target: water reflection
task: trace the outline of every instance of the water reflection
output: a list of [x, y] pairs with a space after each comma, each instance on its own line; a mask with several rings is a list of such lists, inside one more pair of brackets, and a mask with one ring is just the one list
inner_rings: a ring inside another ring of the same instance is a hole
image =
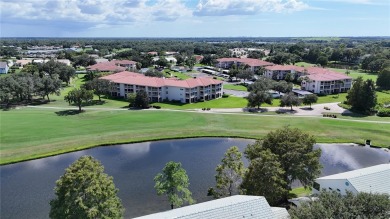
[[[127, 218], [165, 210], [169, 209], [169, 204], [164, 197], [159, 197], [155, 194], [153, 178], [164, 167], [165, 163], [172, 160], [182, 163], [190, 178], [190, 189], [198, 203], [209, 199], [206, 195], [208, 187], [215, 186], [215, 168], [228, 148], [236, 144], [242, 152], [248, 144], [255, 141], [251, 140], [224, 138], [201, 138], [199, 139], [187, 139], [152, 142], [101, 147], [62, 155], [0, 167], [1, 179], [1, 218], [48, 218], [49, 206], [49, 200], [54, 197], [53, 189], [55, 185], [55, 181], [64, 173], [64, 169], [80, 157], [84, 155], [91, 155], [100, 161], [105, 167], [105, 172], [114, 177], [114, 181], [119, 190], [118, 194], [126, 209], [125, 214]], [[322, 174], [327, 175], [388, 162], [390, 158], [390, 153], [381, 150], [356, 146], [348, 144], [339, 145], [319, 144], [314, 147], [322, 149], [321, 163], [324, 167]]]

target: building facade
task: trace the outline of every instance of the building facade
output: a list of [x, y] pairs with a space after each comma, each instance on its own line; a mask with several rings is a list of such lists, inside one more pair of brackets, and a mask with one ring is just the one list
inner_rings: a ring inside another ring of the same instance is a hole
[[302, 80], [301, 85], [301, 89], [307, 91], [318, 94], [330, 94], [343, 92], [347, 92], [352, 86], [352, 78], [342, 73], [336, 72], [330, 70], [325, 68], [315, 67], [301, 67], [290, 65], [276, 65], [265, 67], [265, 71], [264, 76], [275, 80], [285, 80], [287, 75], [291, 75], [290, 76], [292, 80], [296, 80], [300, 78]]
[[383, 164], [369, 167], [346, 172], [327, 176], [323, 177], [317, 178], [314, 183], [312, 193], [317, 194], [324, 189], [328, 191], [338, 191], [341, 195], [345, 195], [347, 190], [355, 194], [362, 192], [369, 193], [390, 194], [390, 163], [386, 163], [388, 164]]
[[100, 78], [111, 81], [114, 84], [112, 92], [112, 96], [118, 96], [126, 98], [129, 93], [136, 93], [142, 90], [146, 91], [151, 102], [161, 102], [166, 100], [171, 101], [177, 101], [183, 103], [192, 103], [200, 101], [205, 101], [222, 97], [223, 92], [222, 81], [217, 80], [210, 78], [195, 78], [183, 80], [164, 78], [148, 77], [138, 73], [125, 71]]
[[232, 65], [243, 66], [247, 65], [252, 72], [259, 70], [264, 67], [274, 65], [273, 63], [267, 62], [259, 59], [247, 58], [220, 58], [222, 59], [217, 59], [217, 62], [216, 67], [225, 69], [229, 69]]

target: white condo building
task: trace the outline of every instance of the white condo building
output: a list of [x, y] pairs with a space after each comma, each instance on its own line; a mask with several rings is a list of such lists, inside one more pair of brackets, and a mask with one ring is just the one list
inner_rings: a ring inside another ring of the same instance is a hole
[[323, 189], [330, 191], [336, 191], [345, 196], [347, 190], [355, 194], [360, 192], [371, 193], [381, 193], [390, 194], [390, 163], [386, 163], [388, 164], [383, 164], [369, 167], [346, 172], [317, 178], [314, 183], [312, 192], [315, 194], [320, 192]]
[[148, 77], [138, 73], [125, 71], [102, 77], [101, 78], [115, 83], [114, 90], [111, 91], [113, 96], [127, 97], [127, 94], [132, 93], [136, 93], [140, 90], [144, 90], [146, 91], [151, 102], [160, 102], [165, 100], [174, 101], [178, 101], [182, 103], [190, 103], [214, 99], [222, 97], [223, 92], [222, 81], [204, 77], [200, 78], [193, 78], [184, 80], [180, 80], [171, 78], [166, 78]]
[[265, 77], [277, 80], [284, 80], [289, 73], [293, 79], [302, 78], [301, 89], [314, 93], [319, 94], [330, 94], [334, 93], [347, 92], [352, 86], [352, 78], [342, 73], [336, 72], [330, 70], [325, 68], [315, 67], [302, 67], [290, 65], [276, 65], [265, 67], [265, 71], [264, 75]]

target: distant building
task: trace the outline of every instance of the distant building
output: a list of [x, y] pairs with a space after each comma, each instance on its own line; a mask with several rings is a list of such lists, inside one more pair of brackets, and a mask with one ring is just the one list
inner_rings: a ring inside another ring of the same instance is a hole
[[352, 78], [342, 73], [336, 72], [330, 70], [325, 68], [315, 67], [302, 67], [291, 65], [276, 65], [265, 67], [265, 71], [264, 75], [265, 77], [277, 80], [284, 80], [289, 73], [292, 79], [296, 79], [301, 78], [302, 80], [301, 85], [301, 89], [314, 93], [319, 94], [330, 94], [334, 93], [347, 92], [352, 86]]
[[238, 65], [236, 66], [244, 65], [248, 65], [250, 70], [253, 71], [259, 70], [259, 69], [263, 67], [275, 65], [273, 63], [267, 62], [259, 59], [247, 58], [219, 58], [221, 59], [217, 59], [217, 64], [215, 65], [219, 68], [229, 69], [233, 64]]
[[62, 63], [68, 66], [72, 65], [71, 64], [70, 60], [66, 59], [57, 59], [56, 61], [60, 63]]
[[173, 78], [161, 78], [144, 76], [143, 74], [125, 71], [102, 77], [101, 78], [112, 82], [116, 85], [112, 91], [113, 96], [127, 97], [127, 94], [132, 93], [136, 93], [141, 90], [145, 90], [147, 93], [151, 102], [160, 102], [165, 100], [174, 101], [179, 101], [183, 103], [191, 103], [203, 100], [209, 100], [222, 97], [223, 92], [222, 81], [217, 80], [210, 78], [193, 78], [184, 80], [180, 80]]
[[7, 62], [0, 62], [0, 74], [7, 74], [9, 69]]
[[381, 193], [390, 194], [390, 163], [386, 163], [388, 164], [383, 164], [369, 167], [346, 172], [327, 176], [318, 178], [315, 181], [312, 192], [315, 194], [320, 192], [323, 189], [330, 191], [336, 191], [345, 196], [347, 190], [355, 194], [360, 192], [371, 193]]
[[101, 72], [119, 72], [127, 70], [131, 70], [132, 71], [136, 70], [136, 63], [135, 61], [125, 60], [111, 60], [113, 61], [105, 62], [99, 62], [96, 64], [89, 66], [86, 68], [88, 71]]
[[24, 66], [32, 63], [32, 62], [31, 58], [30, 60], [22, 59], [24, 60], [17, 60], [15, 64], [16, 66], [20, 67], [24, 67]]
[[192, 205], [171, 210], [154, 214], [143, 216], [135, 219], [236, 219], [240, 218], [251, 219], [284, 219], [291, 218], [285, 208], [275, 208], [270, 206], [265, 198], [261, 196], [255, 196], [237, 195]]

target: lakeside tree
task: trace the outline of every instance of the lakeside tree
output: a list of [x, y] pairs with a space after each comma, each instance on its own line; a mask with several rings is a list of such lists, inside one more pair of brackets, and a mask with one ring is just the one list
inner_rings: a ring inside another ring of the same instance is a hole
[[281, 107], [290, 106], [292, 112], [293, 110], [292, 106], [297, 106], [301, 105], [301, 101], [294, 93], [290, 92], [291, 93], [286, 94], [281, 97], [280, 104]]
[[99, 100], [100, 102], [101, 100], [101, 96], [105, 95], [109, 95], [111, 91], [111, 82], [107, 80], [96, 78], [92, 79], [92, 80], [85, 83], [85, 88], [89, 90], [92, 90], [94, 94], [98, 96]]
[[214, 197], [217, 198], [225, 197], [235, 195], [240, 193], [239, 188], [241, 183], [244, 176], [245, 170], [244, 164], [242, 160], [242, 154], [237, 146], [231, 146], [226, 152], [220, 164], [216, 167], [217, 175], [215, 176], [216, 182], [216, 189], [211, 192]]
[[68, 167], [65, 172], [56, 183], [56, 185], [54, 189], [56, 197], [50, 201], [50, 218], [118, 218], [122, 218], [124, 210], [121, 201], [117, 195], [118, 190], [113, 182], [113, 178], [104, 173], [104, 168], [100, 162], [90, 156], [83, 156]]
[[310, 109], [312, 109], [312, 105], [311, 107], [312, 104], [317, 102], [318, 100], [318, 96], [315, 94], [308, 94], [310, 95], [305, 95], [302, 102], [304, 103], [302, 104], [309, 105], [310, 105]]
[[277, 156], [268, 149], [259, 152], [258, 157], [252, 160], [245, 175], [241, 188], [244, 194], [249, 195], [259, 195], [264, 196], [271, 205], [276, 205], [281, 199], [286, 192], [286, 183], [283, 177], [285, 173]]
[[[285, 182], [284, 191], [285, 191], [279, 200], [282, 202], [286, 201], [288, 197], [289, 191], [291, 191], [291, 183], [297, 179], [305, 188], [311, 187], [314, 179], [319, 176], [321, 168], [319, 160], [321, 153], [321, 149], [314, 150], [313, 147], [316, 142], [314, 136], [304, 132], [299, 129], [286, 126], [286, 127], [269, 132], [262, 141], [258, 140], [253, 144], [248, 146], [245, 151], [245, 155], [251, 162], [257, 158], [266, 159], [265, 154], [269, 157], [271, 156], [269, 153], [273, 154], [272, 156], [275, 160], [274, 163], [279, 162], [281, 168], [284, 172], [282, 178]], [[276, 189], [281, 191], [281, 188], [274, 188]], [[257, 193], [257, 195], [262, 195], [264, 194]], [[253, 179], [244, 179], [247, 181]], [[268, 150], [270, 152], [263, 152]], [[262, 163], [267, 163], [263, 161]]]
[[352, 87], [348, 92], [347, 99], [347, 103], [351, 106], [353, 110], [356, 110], [360, 112], [366, 113], [368, 112], [376, 106], [377, 100], [374, 82], [370, 79], [369, 79], [365, 81], [364, 82], [362, 77], [358, 77], [354, 83]]
[[144, 109], [149, 107], [149, 99], [147, 94], [145, 90], [139, 90], [136, 95], [135, 97], [134, 104], [133, 103], [134, 107], [135, 107]]
[[382, 89], [389, 90], [390, 90], [390, 68], [384, 68], [378, 75], [378, 77], [376, 81], [376, 85]]
[[83, 103], [85, 103], [90, 102], [93, 98], [93, 92], [85, 89], [85, 88], [77, 88], [72, 90], [63, 98], [70, 104], [72, 104], [73, 103], [79, 107], [79, 112], [83, 111], [82, 110], [81, 108]]
[[344, 197], [335, 191], [327, 192], [323, 191], [318, 195], [318, 200], [302, 203], [300, 207], [293, 207], [288, 211], [292, 219], [309, 218], [313, 219], [332, 218], [368, 218], [385, 219], [390, 218], [390, 196], [386, 194], [361, 193], [355, 194], [348, 192]]
[[158, 173], [154, 178], [155, 184], [154, 188], [155, 188], [159, 196], [166, 195], [171, 205], [171, 209], [182, 206], [186, 202], [192, 204], [195, 202], [192, 197], [192, 194], [188, 188], [190, 183], [189, 184], [189, 179], [186, 171], [182, 168], [181, 163], [177, 163], [170, 160], [165, 166], [162, 171], [162, 173]]

